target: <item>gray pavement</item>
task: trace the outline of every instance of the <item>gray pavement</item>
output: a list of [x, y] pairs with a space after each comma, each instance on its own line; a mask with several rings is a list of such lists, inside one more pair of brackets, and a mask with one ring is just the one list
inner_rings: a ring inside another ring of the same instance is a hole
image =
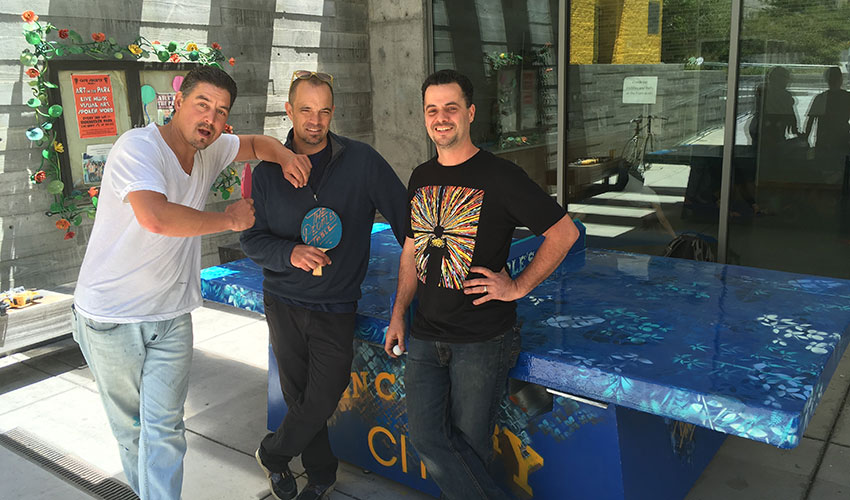
[[[266, 401], [267, 329], [261, 316], [210, 303], [192, 315], [195, 328], [195, 349], [186, 414], [188, 450], [185, 462], [184, 499], [271, 499], [265, 480], [252, 455], [265, 431]], [[73, 341], [67, 339], [32, 350], [0, 358], [0, 436], [28, 435], [71, 462], [82, 464], [106, 478], [124, 479], [116, 448], [91, 375]], [[686, 500], [752, 500], [756, 499], [847, 500], [850, 496], [850, 354], [845, 355], [799, 447], [785, 450], [730, 436], [688, 495]], [[0, 443], [0, 499], [82, 499], [93, 497], [66, 480]], [[431, 497], [344, 463], [331, 499], [425, 499]], [[298, 462], [292, 468], [299, 474], [303, 472]], [[302, 487], [306, 478], [298, 476]]]

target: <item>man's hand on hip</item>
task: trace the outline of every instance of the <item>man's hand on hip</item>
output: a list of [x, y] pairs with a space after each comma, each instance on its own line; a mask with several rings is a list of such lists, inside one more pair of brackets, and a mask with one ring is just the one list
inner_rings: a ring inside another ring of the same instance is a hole
[[231, 219], [231, 225], [230, 229], [233, 231], [242, 231], [250, 228], [254, 225], [255, 217], [254, 215], [255, 211], [253, 204], [253, 199], [248, 198], [246, 199], [241, 199], [227, 206], [225, 210], [225, 215]]
[[498, 300], [508, 302], [521, 298], [524, 294], [520, 292], [515, 281], [510, 276], [504, 268], [498, 274], [485, 267], [477, 266], [472, 266], [469, 273], [476, 273], [481, 274], [485, 277], [470, 279], [464, 281], [464, 293], [468, 295], [473, 294], [484, 294], [473, 301], [473, 305], [479, 305], [492, 300]]
[[291, 253], [290, 260], [291, 264], [295, 267], [303, 270], [307, 272], [311, 272], [316, 268], [320, 266], [326, 266], [331, 264], [331, 259], [322, 251], [319, 248], [303, 244], [299, 244], [294, 247]]

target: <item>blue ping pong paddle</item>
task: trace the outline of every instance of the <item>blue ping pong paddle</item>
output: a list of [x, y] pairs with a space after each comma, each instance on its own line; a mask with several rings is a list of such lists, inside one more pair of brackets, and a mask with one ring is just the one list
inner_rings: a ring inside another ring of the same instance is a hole
[[[325, 207], [318, 207], [309, 211], [304, 217], [301, 224], [301, 234], [302, 240], [305, 244], [316, 247], [325, 252], [337, 246], [341, 240], [342, 232], [342, 226], [340, 218], [332, 209]], [[319, 266], [313, 270], [313, 276], [322, 276], [322, 266]]]

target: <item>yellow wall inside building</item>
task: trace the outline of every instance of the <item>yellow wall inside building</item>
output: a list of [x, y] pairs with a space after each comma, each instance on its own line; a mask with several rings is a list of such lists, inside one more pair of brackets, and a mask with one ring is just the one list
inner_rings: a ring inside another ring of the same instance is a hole
[[570, 64], [612, 63], [617, 64], [647, 64], [660, 63], [661, 53], [661, 30], [659, 25], [658, 34], [648, 35], [648, 22], [649, 0], [573, 0], [571, 4], [570, 45]]

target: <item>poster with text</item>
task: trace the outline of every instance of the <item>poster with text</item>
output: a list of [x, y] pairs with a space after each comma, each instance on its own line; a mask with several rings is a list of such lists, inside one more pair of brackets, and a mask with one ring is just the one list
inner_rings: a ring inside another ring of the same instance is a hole
[[173, 103], [177, 93], [157, 93], [156, 97], [157, 117], [156, 123], [160, 125], [166, 124], [170, 121], [173, 111]]
[[117, 136], [117, 127], [111, 82], [109, 75], [75, 74], [72, 78], [73, 89], [80, 139]]

